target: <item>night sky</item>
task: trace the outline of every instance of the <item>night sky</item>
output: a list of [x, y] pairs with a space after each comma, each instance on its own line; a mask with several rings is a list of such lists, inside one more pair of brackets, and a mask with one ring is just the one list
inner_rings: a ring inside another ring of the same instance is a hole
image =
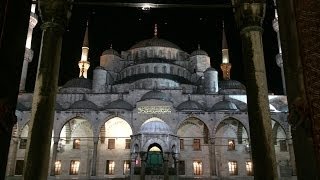
[[[78, 62], [81, 56], [81, 48], [87, 20], [89, 21], [89, 60], [91, 64], [88, 76], [92, 80], [92, 70], [99, 65], [99, 60], [101, 53], [112, 45], [114, 49], [120, 52], [128, 49], [139, 41], [153, 37], [153, 30], [155, 22], [158, 26], [158, 37], [173, 42], [183, 50], [189, 53], [197, 49], [198, 44], [208, 53], [211, 59], [211, 64], [215, 69], [219, 70], [219, 78], [222, 78], [220, 67], [222, 59], [221, 55], [222, 23], [223, 19], [225, 23], [225, 29], [229, 48], [230, 62], [232, 63], [231, 78], [239, 81], [245, 84], [243, 61], [241, 51], [241, 44], [239, 32], [235, 23], [233, 13], [231, 8], [159, 8], [144, 11], [140, 8], [130, 7], [118, 7], [86, 5], [74, 4], [72, 14], [67, 30], [64, 35], [61, 59], [59, 79], [59, 86], [62, 86], [66, 81], [79, 76]], [[275, 94], [283, 94], [280, 69], [276, 64], [275, 56], [278, 52], [276, 34], [273, 30], [272, 26], [272, 22], [274, 15], [274, 9], [272, 4], [267, 4], [266, 16], [263, 25], [264, 29], [263, 38], [265, 57], [269, 91]], [[29, 65], [28, 76], [26, 89], [29, 93], [33, 91], [37, 65], [40, 44], [41, 38], [40, 21], [34, 30], [32, 47], [35, 53], [33, 60]], [[217, 1], [214, 2], [217, 4], [228, 4]]]

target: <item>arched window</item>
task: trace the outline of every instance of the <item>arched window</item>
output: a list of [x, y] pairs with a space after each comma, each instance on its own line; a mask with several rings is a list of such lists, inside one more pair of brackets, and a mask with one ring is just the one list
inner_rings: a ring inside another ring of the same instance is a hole
[[162, 68], [163, 70], [161, 71], [165, 74], [167, 74], [167, 68], [168, 67], [164, 66]]
[[149, 73], [149, 67], [147, 66], [145, 66], [145, 73]]

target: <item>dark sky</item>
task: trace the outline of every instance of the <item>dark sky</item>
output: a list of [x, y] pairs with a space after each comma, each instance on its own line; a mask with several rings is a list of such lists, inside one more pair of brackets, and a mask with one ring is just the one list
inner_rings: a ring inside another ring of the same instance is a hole
[[[238, 29], [235, 23], [232, 8], [157, 8], [144, 11], [140, 8], [130, 7], [119, 7], [84, 5], [74, 4], [72, 14], [67, 30], [64, 35], [62, 50], [59, 79], [59, 86], [61, 86], [67, 81], [78, 76], [79, 72], [78, 64], [81, 54], [81, 49], [86, 23], [89, 19], [89, 41], [90, 51], [89, 56], [91, 65], [88, 77], [92, 79], [92, 70], [99, 65], [99, 58], [102, 52], [110, 47], [111, 42], [114, 49], [120, 52], [128, 49], [137, 42], [141, 40], [153, 37], [153, 27], [156, 22], [158, 25], [158, 37], [168, 40], [176, 44], [186, 52], [190, 53], [197, 48], [199, 42], [202, 49], [206, 51], [211, 58], [211, 65], [215, 68], [220, 71], [221, 55], [222, 20], [225, 20], [225, 29], [229, 48], [230, 60], [232, 64], [231, 78], [245, 83], [244, 72], [241, 51], [241, 43]], [[275, 57], [278, 52], [276, 34], [272, 28], [273, 12], [273, 8], [272, 4], [267, 4], [267, 11], [263, 26], [264, 28], [263, 39], [265, 54], [265, 61], [268, 81], [269, 91], [278, 94], [282, 94], [282, 87], [280, 69], [276, 64]], [[33, 91], [35, 77], [41, 38], [40, 21], [34, 30], [32, 46], [35, 52], [34, 60], [29, 66], [27, 86], [26, 87], [27, 91]], [[229, 5], [221, 1], [214, 1], [219, 5], [224, 4]], [[169, 2], [177, 3], [174, 0]], [[159, 3], [165, 3], [164, 0]], [[202, 2], [197, 1], [199, 5]]]

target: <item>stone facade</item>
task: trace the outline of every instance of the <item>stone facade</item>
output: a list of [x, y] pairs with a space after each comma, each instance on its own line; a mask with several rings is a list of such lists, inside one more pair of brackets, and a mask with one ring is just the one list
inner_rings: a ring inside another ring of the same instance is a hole
[[[103, 52], [100, 59], [100, 66], [95, 68], [92, 80], [81, 77], [72, 79], [59, 89], [57, 96], [51, 149], [50, 178], [63, 179], [79, 178], [84, 179], [123, 178], [140, 179], [167, 179], [178, 175], [182, 179], [195, 178], [210, 179], [208, 178], [253, 179], [249, 132], [249, 124], [247, 110], [247, 100], [245, 88], [240, 82], [233, 80], [226, 80], [218, 82], [217, 71], [210, 67], [210, 57], [203, 50], [197, 50], [189, 54], [171, 42], [155, 37], [140, 42], [120, 54], [111, 48]], [[296, 165], [291, 161], [293, 154], [291, 137], [287, 120], [288, 112], [286, 96], [269, 95], [273, 134], [276, 155], [280, 177], [293, 179], [292, 168]], [[14, 129], [7, 170], [8, 179], [19, 176], [21, 173], [20, 160], [24, 160], [26, 139], [28, 135], [28, 125], [31, 114], [32, 93], [24, 93], [19, 95], [16, 113], [19, 122]]]

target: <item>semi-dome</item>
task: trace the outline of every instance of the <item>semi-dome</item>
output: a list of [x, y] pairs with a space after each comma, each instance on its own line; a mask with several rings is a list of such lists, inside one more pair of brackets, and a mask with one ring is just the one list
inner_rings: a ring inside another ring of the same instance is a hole
[[85, 100], [80, 100], [73, 103], [69, 108], [70, 109], [84, 109], [97, 110], [99, 109], [96, 104], [95, 104], [92, 102], [88, 100], [84, 99]]
[[237, 111], [239, 110], [235, 104], [230, 101], [226, 100], [224, 100], [219, 102], [215, 104], [214, 104], [210, 110], [211, 111]]
[[133, 108], [131, 104], [126, 101], [122, 100], [123, 99], [119, 99], [115, 101], [113, 101], [106, 106], [106, 109], [119, 109], [132, 110]]
[[145, 94], [141, 97], [141, 101], [153, 99], [165, 101], [171, 101], [170, 95], [169, 97], [166, 93], [164, 93], [158, 90], [153, 90], [151, 91], [150, 91]]
[[102, 53], [102, 57], [104, 55], [112, 55], [119, 56], [120, 57], [119, 53], [115, 50], [111, 48], [106, 50]]
[[198, 49], [194, 51], [190, 54], [190, 56], [203, 55], [208, 56], [208, 53], [205, 51], [201, 49]]
[[218, 85], [220, 89], [238, 89], [245, 90], [246, 88], [241, 82], [234, 80], [222, 80], [221, 82], [220, 80]]
[[152, 46], [167, 47], [171, 48], [180, 49], [180, 47], [173, 43], [164, 39], [158, 38], [159, 37], [154, 37], [150, 39], [143, 40], [137, 43], [130, 48], [131, 49], [146, 47]]
[[145, 134], [172, 134], [170, 127], [163, 121], [157, 118], [152, 118], [143, 123], [140, 129], [140, 133]]
[[78, 78], [74, 78], [70, 80], [64, 85], [63, 84], [63, 88], [80, 88], [91, 89], [92, 87], [92, 80], [86, 78], [80, 77]]
[[191, 100], [186, 100], [188, 101], [183, 102], [177, 106], [177, 110], [182, 111], [203, 111], [203, 106], [199, 103], [195, 101]]

